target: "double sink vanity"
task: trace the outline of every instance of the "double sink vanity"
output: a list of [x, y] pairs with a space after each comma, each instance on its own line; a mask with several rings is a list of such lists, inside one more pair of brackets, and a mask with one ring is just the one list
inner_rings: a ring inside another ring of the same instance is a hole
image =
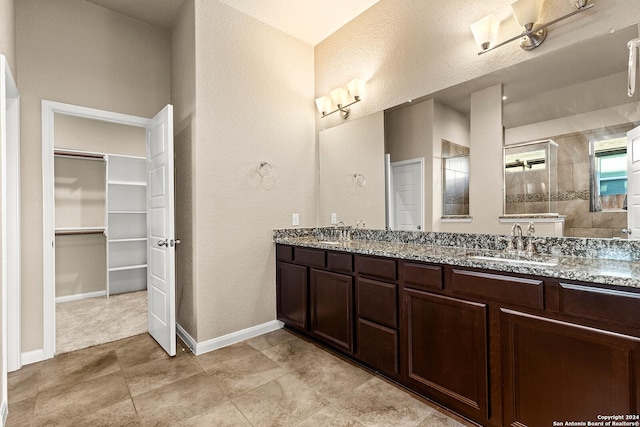
[[275, 230], [277, 274], [277, 319], [321, 345], [337, 351], [385, 377], [483, 426], [551, 426], [555, 422], [600, 421], [602, 416], [621, 415], [633, 422], [640, 409], [640, 243], [620, 240], [544, 238], [536, 254], [519, 255], [505, 252], [505, 237], [477, 234], [354, 230], [348, 241], [333, 242], [322, 237], [332, 229]]

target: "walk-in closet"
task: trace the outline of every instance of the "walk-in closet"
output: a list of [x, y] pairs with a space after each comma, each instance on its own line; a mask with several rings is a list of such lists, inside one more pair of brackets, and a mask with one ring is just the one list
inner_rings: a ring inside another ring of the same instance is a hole
[[54, 123], [55, 288], [56, 306], [56, 353], [58, 354], [146, 332], [147, 324], [147, 235], [145, 129], [138, 127], [56, 113]]

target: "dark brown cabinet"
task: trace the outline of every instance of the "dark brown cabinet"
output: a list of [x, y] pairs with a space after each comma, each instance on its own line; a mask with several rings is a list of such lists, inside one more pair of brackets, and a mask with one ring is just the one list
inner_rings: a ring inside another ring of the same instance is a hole
[[347, 275], [312, 269], [310, 275], [310, 313], [311, 321], [310, 334], [348, 353], [352, 353], [354, 347], [353, 324], [353, 278]]
[[399, 344], [398, 321], [398, 293], [396, 281], [397, 270], [396, 261], [390, 259], [359, 255], [355, 257], [356, 281], [356, 300], [358, 349], [357, 354], [358, 358], [372, 368], [393, 378], [397, 378], [399, 373]]
[[375, 370], [432, 400], [485, 426], [551, 427], [554, 421], [598, 421], [597, 415], [636, 414], [640, 411], [640, 290], [608, 287], [586, 283], [566, 283], [558, 279], [348, 253], [340, 251], [277, 245], [277, 316], [287, 325]]
[[357, 293], [357, 310], [358, 316], [357, 325], [358, 347], [358, 357], [369, 366], [391, 376], [396, 376], [399, 371], [398, 361], [397, 302], [397, 285], [393, 283], [387, 283], [360, 277], [358, 277], [356, 285]]
[[502, 309], [501, 314], [503, 361], [503, 409], [505, 426], [552, 426], [554, 421], [598, 421], [598, 415], [611, 414], [637, 414], [640, 407], [640, 339], [633, 337], [510, 310]]
[[306, 331], [308, 323], [308, 271], [307, 267], [281, 262], [277, 263], [277, 285], [276, 289], [277, 299], [277, 318], [286, 324], [301, 331]]
[[403, 292], [402, 332], [404, 380], [409, 386], [459, 412], [477, 419], [486, 419], [488, 415], [488, 343], [487, 308], [485, 304], [471, 302], [409, 289]]

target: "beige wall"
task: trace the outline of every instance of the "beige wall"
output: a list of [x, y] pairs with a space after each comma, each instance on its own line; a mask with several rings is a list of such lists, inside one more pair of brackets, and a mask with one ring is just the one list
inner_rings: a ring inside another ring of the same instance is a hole
[[181, 239], [181, 243], [176, 249], [176, 314], [177, 322], [192, 338], [197, 336], [197, 320], [196, 292], [194, 278], [196, 269], [194, 253], [195, 241], [194, 222], [195, 191], [194, 180], [194, 152], [193, 145], [194, 139], [195, 101], [196, 97], [195, 90], [195, 0], [187, 0], [176, 22], [171, 35], [171, 96], [174, 107], [174, 142], [175, 160], [176, 210], [175, 214], [176, 236]]
[[[197, 315], [197, 341], [201, 342], [275, 319], [275, 259], [272, 229], [291, 226], [291, 213], [299, 213], [301, 226], [315, 226], [315, 159], [313, 73], [313, 48], [230, 7], [207, 0], [196, 0], [196, 112], [193, 153], [195, 169], [195, 228], [197, 232], [194, 244]], [[262, 180], [255, 168], [263, 160], [272, 164], [274, 177]]]
[[195, 5], [194, 0], [186, 0], [171, 33], [171, 102], [174, 106], [174, 129], [177, 135], [185, 126], [191, 124], [191, 117], [195, 111], [195, 82], [196, 78], [195, 67], [195, 54], [196, 50], [195, 31]]
[[41, 349], [43, 345], [42, 316], [42, 237], [41, 100], [45, 99], [151, 118], [170, 100], [170, 42], [168, 33], [161, 30], [82, 0], [20, 0], [16, 5], [16, 38], [18, 83], [22, 99], [21, 151], [22, 161], [22, 242], [24, 255], [22, 260], [22, 352]]
[[[385, 185], [384, 162], [384, 113], [380, 112], [319, 132], [319, 162], [320, 174], [319, 197], [320, 212], [318, 226], [330, 226], [331, 213], [337, 213], [337, 221], [343, 221], [346, 225], [355, 226], [358, 220], [364, 220], [367, 228], [385, 229]], [[353, 174], [360, 173], [366, 178], [363, 186], [356, 185]]]
[[15, 33], [14, 4], [14, 0], [0, 0], [0, 54], [5, 55], [7, 61], [15, 79], [17, 79], [16, 70], [16, 50]]
[[146, 157], [146, 141], [145, 128], [141, 127], [125, 125], [98, 120], [84, 118], [70, 115], [54, 113], [54, 147], [74, 150], [142, 157]]

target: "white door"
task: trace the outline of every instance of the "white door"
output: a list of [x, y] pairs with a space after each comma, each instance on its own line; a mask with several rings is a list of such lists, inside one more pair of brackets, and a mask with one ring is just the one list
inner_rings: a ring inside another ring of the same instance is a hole
[[2, 174], [0, 195], [1, 193], [0, 212], [1, 217], [2, 255], [2, 351], [3, 357], [2, 372], [4, 396], [6, 399], [6, 372], [21, 369], [20, 310], [20, 304], [21, 274], [20, 269], [21, 261], [20, 188], [20, 97], [14, 80], [5, 57], [0, 54], [0, 156], [2, 163], [0, 167]]
[[423, 195], [424, 169], [424, 159], [420, 158], [398, 162], [391, 163], [392, 173], [392, 191], [393, 217], [392, 230], [414, 231], [423, 229], [423, 219], [424, 199]]
[[627, 133], [627, 155], [628, 161], [627, 180], [628, 184], [627, 189], [627, 204], [628, 226], [628, 239], [640, 239], [640, 126]]
[[168, 105], [153, 118], [147, 128], [148, 189], [147, 194], [147, 259], [148, 319], [148, 331], [170, 356], [175, 356], [176, 352], [175, 279], [175, 249], [176, 241], [174, 233], [174, 182], [173, 149], [173, 107]]

